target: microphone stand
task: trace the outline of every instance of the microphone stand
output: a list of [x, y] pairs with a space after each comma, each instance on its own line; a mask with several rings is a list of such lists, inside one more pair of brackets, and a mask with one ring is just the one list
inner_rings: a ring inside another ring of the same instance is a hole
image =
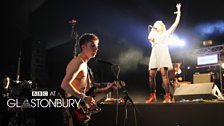
[[20, 50], [18, 59], [17, 70], [16, 80], [18, 83], [20, 78], [20, 74], [21, 60], [21, 50]]
[[77, 56], [77, 49], [78, 41], [78, 37], [79, 37], [76, 30], [75, 29], [75, 25], [77, 21], [73, 19], [68, 22], [69, 23], [72, 25], [71, 37], [73, 42], [74, 40], [75, 44], [73, 52], [73, 56]]
[[127, 117], [128, 113], [128, 103], [130, 102], [134, 110], [135, 124], [135, 126], [137, 126], [136, 113], [136, 109], [135, 105], [133, 101], [129, 95], [125, 87], [122, 85], [120, 79], [119, 82], [123, 89], [124, 97], [123, 97], [125, 104], [125, 115], [124, 126], [127, 126], [128, 116]]
[[[120, 71], [120, 66], [119, 65], [115, 65], [118, 67], [118, 73], [115, 75], [117, 80], [118, 81], [120, 85], [122, 90], [123, 90], [124, 95], [123, 100], [124, 98], [125, 112], [124, 126], [127, 126], [128, 116], [128, 107], [127, 109], [128, 105], [128, 102], [131, 103], [131, 104], [134, 109], [135, 124], [135, 126], [137, 126], [136, 112], [136, 108], [133, 101], [129, 95], [127, 90], [123, 84], [122, 83], [118, 76]], [[118, 124], [116, 120], [116, 126]]]

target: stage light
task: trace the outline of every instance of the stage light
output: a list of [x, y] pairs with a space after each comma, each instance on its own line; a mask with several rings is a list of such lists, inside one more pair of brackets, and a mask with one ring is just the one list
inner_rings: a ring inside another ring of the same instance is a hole
[[177, 78], [179, 82], [183, 81], [183, 77], [179, 77]]
[[182, 70], [180, 68], [177, 73], [180, 74], [182, 73]]
[[224, 63], [221, 63], [221, 68], [224, 69]]
[[218, 63], [218, 54], [212, 54], [212, 55], [198, 56], [197, 59], [197, 65], [201, 65], [214, 64]]
[[211, 40], [206, 40], [202, 42], [203, 44], [203, 46], [209, 46], [213, 45], [213, 41]]
[[169, 46], [178, 46], [182, 47], [185, 46], [185, 42], [178, 37], [177, 35], [173, 35], [170, 39], [169, 42]]
[[187, 68], [189, 71], [190, 67], [190, 66], [188, 66]]

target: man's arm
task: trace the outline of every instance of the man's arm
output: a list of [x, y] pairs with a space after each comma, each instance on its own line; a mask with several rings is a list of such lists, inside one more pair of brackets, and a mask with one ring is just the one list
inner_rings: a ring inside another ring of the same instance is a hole
[[80, 62], [77, 60], [73, 59], [68, 65], [66, 69], [66, 75], [65, 75], [61, 84], [61, 87], [65, 92], [70, 94], [80, 99], [83, 99], [85, 96], [86, 95], [82, 93], [77, 90], [72, 84], [72, 82], [76, 77], [81, 70], [81, 62]]
[[114, 90], [117, 90], [118, 88], [116, 81], [115, 81], [111, 83], [95, 83], [93, 84], [95, 88], [94, 94], [96, 94], [106, 92], [106, 93]]
[[65, 92], [70, 94], [78, 98], [83, 100], [86, 103], [91, 106], [96, 104], [94, 99], [92, 98], [94, 97], [87, 96], [74, 87], [72, 83], [75, 79], [80, 71], [83, 69], [82, 62], [82, 61], [75, 59], [73, 59], [68, 65], [66, 69], [66, 74], [62, 82], [61, 87], [61, 88], [65, 90]]

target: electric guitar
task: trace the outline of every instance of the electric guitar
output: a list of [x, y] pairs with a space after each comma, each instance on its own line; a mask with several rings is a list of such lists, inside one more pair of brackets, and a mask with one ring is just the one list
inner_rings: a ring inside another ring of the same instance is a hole
[[[69, 126], [72, 126], [72, 120], [76, 120], [78, 124], [87, 124], [91, 119], [91, 114], [95, 114], [101, 111], [101, 109], [97, 104], [91, 105], [88, 104], [84, 102], [84, 101], [77, 98], [73, 96], [69, 98], [72, 98], [77, 99], [75, 100], [80, 102], [77, 102], [77, 107], [75, 108], [65, 108], [65, 112], [64, 112], [67, 117], [72, 117], [70, 116], [74, 117], [72, 118], [67, 119], [69, 124]], [[112, 90], [116, 90], [120, 89], [127, 84], [124, 83], [126, 82], [120, 81], [115, 81], [111, 83], [94, 83], [92, 87], [85, 93], [87, 96], [95, 97], [98, 93], [105, 92], [110, 92]], [[96, 89], [99, 87], [99, 91], [98, 89], [97, 91]], [[101, 88], [100, 87], [104, 86], [105, 87]], [[100, 89], [104, 89], [102, 90], [100, 90]], [[61, 95], [60, 97], [62, 97]]]
[[[95, 83], [94, 82], [93, 87], [90, 88], [85, 94], [88, 96], [94, 97], [99, 93], [105, 92], [109, 92], [113, 90], [117, 90], [120, 89], [126, 85], [124, 81], [115, 81], [111, 83]], [[101, 111], [101, 108], [98, 107], [97, 104], [91, 105], [88, 104], [83, 102], [82, 100], [79, 100], [77, 107], [79, 109], [81, 109], [83, 114], [95, 114]], [[98, 87], [102, 87], [103, 86], [107, 86], [102, 88], [97, 90]]]

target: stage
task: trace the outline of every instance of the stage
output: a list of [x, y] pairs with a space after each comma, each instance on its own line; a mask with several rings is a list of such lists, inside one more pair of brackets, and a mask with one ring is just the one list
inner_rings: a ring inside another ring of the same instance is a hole
[[[200, 102], [178, 103], [173, 103], [165, 104], [160, 102], [151, 104], [140, 103], [136, 103], [135, 105], [136, 109], [136, 113], [137, 125], [136, 125], [134, 115], [133, 107], [129, 104], [128, 107], [127, 122], [127, 126], [224, 126], [223, 125], [224, 101], [206, 101], [204, 102]], [[116, 126], [116, 113], [117, 105], [115, 104], [103, 104], [99, 106], [103, 109], [100, 113], [93, 115], [92, 116], [92, 120], [90, 126], [101, 126], [105, 125], [110, 126]], [[125, 109], [124, 105], [120, 104], [118, 106], [118, 121], [117, 126], [124, 126], [125, 114]]]
[[[167, 103], [165, 104], [159, 101], [155, 103], [150, 104], [140, 103], [134, 103], [136, 110], [134, 115], [134, 109], [130, 103], [128, 104], [127, 111], [127, 126], [223, 126], [224, 122], [223, 120], [224, 108], [224, 101], [204, 101], [196, 102], [174, 103]], [[26, 126], [45, 126], [49, 125], [56, 126], [64, 126], [63, 123], [64, 120], [62, 115], [63, 109], [61, 108], [41, 108], [31, 109], [25, 108], [17, 114], [18, 118], [14, 116], [11, 121], [11, 124], [21, 123], [21, 125]], [[126, 126], [124, 125], [125, 115], [125, 106], [123, 103], [119, 103], [118, 106], [115, 104], [98, 104], [102, 111], [96, 114], [92, 114], [92, 119], [89, 126]], [[0, 117], [4, 117], [6, 115], [1, 115]], [[118, 120], [116, 125], [116, 117]], [[118, 108], [118, 114], [117, 111], [117, 106]], [[136, 116], [136, 121], [135, 118], [135, 114]]]

